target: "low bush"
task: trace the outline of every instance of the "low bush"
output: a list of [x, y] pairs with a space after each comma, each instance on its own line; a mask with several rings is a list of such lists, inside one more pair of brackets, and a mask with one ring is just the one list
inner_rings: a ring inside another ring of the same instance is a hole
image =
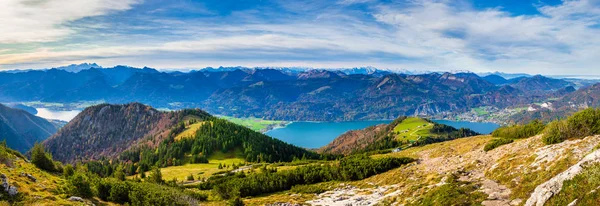
[[73, 175], [67, 179], [67, 183], [65, 186], [65, 190], [69, 195], [82, 197], [84, 198], [88, 198], [93, 197], [93, 193], [91, 187], [91, 183], [89, 179], [85, 174], [81, 173], [78, 172]]
[[544, 132], [544, 135], [542, 139], [543, 142], [548, 145], [550, 144], [554, 144], [562, 142], [566, 140], [569, 136], [569, 127], [567, 122], [563, 120], [558, 120], [560, 121], [555, 121], [549, 124]]
[[494, 139], [492, 140], [484, 146], [484, 151], [486, 151], [486, 152], [494, 149], [498, 147], [503, 145], [512, 143], [515, 140], [511, 139], [499, 138], [498, 139]]
[[292, 187], [290, 191], [294, 193], [305, 194], [317, 194], [325, 192], [329, 189], [325, 188], [315, 185], [296, 185]]
[[96, 186], [97, 194], [98, 197], [103, 200], [121, 204], [127, 204], [136, 206], [149, 205], [193, 205], [198, 201], [203, 201], [207, 199], [208, 195], [196, 194], [192, 192], [185, 192], [181, 189], [151, 183], [147, 183], [128, 181], [121, 181], [111, 178], [105, 178], [100, 180]]
[[517, 125], [501, 127], [495, 130], [492, 134], [493, 137], [496, 137], [514, 139], [527, 138], [538, 134], [542, 131], [544, 130], [545, 126], [542, 122], [538, 120], [536, 120], [524, 125]]
[[600, 109], [595, 109], [591, 108], [576, 113], [565, 120], [561, 120], [555, 121], [549, 124], [546, 128], [544, 132], [543, 141], [546, 144], [554, 144], [562, 142], [570, 138], [581, 138], [589, 136], [596, 135], [600, 134]]

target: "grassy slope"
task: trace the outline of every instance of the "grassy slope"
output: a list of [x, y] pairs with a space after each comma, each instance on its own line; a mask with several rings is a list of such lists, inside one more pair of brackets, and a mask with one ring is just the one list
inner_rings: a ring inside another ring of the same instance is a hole
[[[69, 204], [69, 202], [63, 197], [58, 196], [56, 190], [60, 188], [60, 185], [64, 185], [65, 180], [60, 177], [40, 170], [30, 163], [28, 163], [21, 159], [20, 159], [13, 163], [14, 167], [9, 167], [3, 164], [0, 167], [0, 173], [5, 174], [9, 179], [10, 185], [15, 185], [23, 196], [23, 202], [26, 204], [52, 205], [59, 204]], [[20, 176], [21, 172], [28, 173], [37, 178], [37, 182], [33, 182], [26, 177]], [[38, 201], [35, 196], [42, 197]]]
[[258, 118], [238, 118], [226, 116], [220, 116], [220, 118], [227, 120], [236, 124], [238, 124], [249, 128], [253, 130], [261, 132], [265, 130], [271, 125], [278, 125], [283, 123], [282, 121], [266, 120]]
[[[0, 173], [7, 176], [10, 184], [17, 187], [21, 199], [14, 205], [82, 205], [82, 203], [68, 201], [68, 196], [60, 193], [61, 189], [65, 185], [66, 181], [62, 175], [50, 173], [39, 169], [34, 165], [20, 158], [10, 155], [10, 159], [12, 159], [12, 164], [8, 164], [0, 163]], [[97, 205], [115, 205], [112, 203], [100, 202], [97, 198], [91, 201]], [[37, 182], [34, 182], [27, 177], [21, 175], [21, 173], [29, 174], [36, 178]], [[7, 205], [9, 204], [0, 200], [0, 205]]]
[[245, 160], [238, 158], [230, 158], [232, 159], [214, 160], [209, 160], [209, 164], [188, 164], [180, 166], [176, 166], [164, 168], [160, 168], [164, 179], [167, 180], [171, 180], [176, 179], [179, 181], [184, 181], [190, 175], [194, 175], [194, 178], [207, 178], [216, 173], [226, 171], [232, 169], [230, 168], [217, 169], [219, 164], [231, 165], [235, 163], [236, 164], [245, 163]]
[[189, 125], [187, 125], [185, 130], [179, 134], [175, 137], [175, 140], [179, 140], [185, 138], [191, 138], [195, 136], [196, 135], [196, 131], [206, 122], [199, 122]]
[[421, 118], [409, 117], [396, 126], [393, 131], [396, 136], [397, 140], [406, 140], [413, 141], [417, 140], [421, 136], [430, 136], [434, 135], [429, 132], [433, 128], [433, 124], [428, 122]]

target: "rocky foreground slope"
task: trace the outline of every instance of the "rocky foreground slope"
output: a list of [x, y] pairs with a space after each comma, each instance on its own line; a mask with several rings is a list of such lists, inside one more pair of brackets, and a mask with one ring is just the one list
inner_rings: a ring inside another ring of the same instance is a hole
[[[360, 181], [347, 184], [341, 184], [330, 187], [330, 191], [314, 195], [286, 194], [301, 197], [294, 203], [320, 205], [374, 205], [379, 204], [408, 205], [554, 205], [557, 201], [556, 196], [560, 195], [560, 202], [568, 201], [577, 206], [577, 195], [569, 191], [561, 195], [563, 182], [568, 181], [593, 167], [599, 167], [600, 151], [596, 148], [600, 140], [600, 136], [593, 136], [546, 146], [542, 143], [541, 136], [536, 136], [514, 142], [487, 152], [483, 151], [483, 146], [493, 138], [489, 136], [477, 136], [412, 148], [400, 152], [375, 156], [412, 157], [419, 160], [415, 163]], [[582, 193], [596, 193], [595, 189]]]

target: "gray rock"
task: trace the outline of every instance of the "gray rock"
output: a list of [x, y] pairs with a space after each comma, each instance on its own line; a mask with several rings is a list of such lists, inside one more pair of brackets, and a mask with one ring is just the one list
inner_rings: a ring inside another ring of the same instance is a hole
[[18, 189], [14, 186], [9, 186], [8, 190], [7, 191], [10, 197], [11, 195], [11, 197], [17, 195], [18, 193]]
[[553, 196], [561, 191], [564, 181], [574, 179], [572, 178], [584, 171], [586, 165], [590, 165], [591, 163], [595, 163], [600, 162], [600, 150], [597, 150], [589, 154], [577, 163], [561, 173], [542, 184], [538, 185], [527, 201], [526, 200], [525, 206], [542, 206]]
[[73, 196], [68, 199], [69, 201], [84, 202], [84, 199], [80, 197]]
[[276, 203], [266, 204], [266, 206], [302, 206], [299, 204], [289, 203], [277, 202]]
[[36, 182], [37, 182], [37, 178], [33, 177], [31, 174], [27, 174], [27, 176], [31, 181]]

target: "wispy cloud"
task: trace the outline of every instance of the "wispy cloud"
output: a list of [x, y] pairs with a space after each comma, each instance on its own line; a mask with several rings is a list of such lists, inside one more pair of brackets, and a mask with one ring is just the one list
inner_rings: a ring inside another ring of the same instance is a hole
[[[10, 42], [10, 49], [25, 47], [18, 52], [0, 52], [0, 67], [10, 68], [47, 66], [53, 64], [91, 61], [106, 64], [125, 64], [168, 68], [214, 66], [294, 66], [335, 67], [374, 66], [395, 69], [457, 70], [523, 72], [552, 74], [577, 73], [598, 73], [596, 63], [600, 55], [600, 7], [597, 0], [568, 0], [556, 5], [534, 4], [539, 12], [535, 14], [521, 14], [495, 8], [477, 8], [467, 1], [413, 0], [393, 3], [370, 0], [342, 0], [335, 3], [319, 1], [279, 1], [223, 8], [223, 4], [207, 1], [200, 5], [165, 5], [147, 2], [121, 0], [106, 4], [88, 0], [86, 11], [72, 11], [76, 6], [58, 9], [51, 0], [41, 4], [9, 1], [0, 3], [0, 8], [10, 8], [9, 16], [16, 22], [28, 20], [40, 25], [13, 23], [8, 25], [19, 29], [0, 29], [5, 35], [0, 35], [0, 44]], [[45, 16], [15, 18], [23, 11], [31, 10], [62, 14], [42, 21]], [[188, 7], [187, 12], [177, 14], [177, 8]], [[36, 33], [24, 35], [29, 27]], [[30, 42], [42, 42], [32, 48]]]
[[83, 18], [104, 15], [108, 14], [113, 11], [120, 11], [130, 9], [132, 5], [140, 2], [137, 0], [79, 0], [75, 1], [65, 0], [4, 0], [0, 2], [0, 19], [2, 19], [2, 25], [0, 28], [0, 43], [48, 42], [58, 40], [74, 33], [73, 29], [66, 25], [71, 22]]

